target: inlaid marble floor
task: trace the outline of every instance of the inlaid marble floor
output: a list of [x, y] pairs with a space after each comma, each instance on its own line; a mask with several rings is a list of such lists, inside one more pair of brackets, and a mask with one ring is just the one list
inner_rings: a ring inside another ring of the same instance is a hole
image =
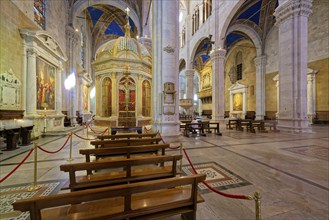
[[[176, 147], [181, 142], [198, 172], [207, 174], [208, 183], [217, 189], [226, 193], [252, 195], [257, 191], [261, 193], [261, 211], [262, 219], [299, 220], [314, 219], [325, 220], [329, 219], [329, 186], [328, 182], [329, 176], [329, 126], [313, 126], [313, 133], [301, 134], [293, 134], [280, 132], [258, 133], [254, 134], [221, 128], [223, 136], [218, 136], [214, 134], [207, 134], [207, 137], [200, 137], [196, 136], [188, 138], [181, 135], [177, 138], [165, 138], [165, 141]], [[236, 219], [255, 219], [255, 205], [253, 201], [229, 199], [219, 195], [200, 185], [200, 191], [206, 202], [198, 204], [197, 219], [208, 219], [219, 220]], [[60, 188], [68, 179], [68, 174], [59, 170], [59, 165], [67, 163], [69, 155], [69, 144], [59, 152], [54, 154], [38, 151], [38, 164], [37, 181], [41, 184], [49, 185], [48, 193], [58, 193]], [[8, 206], [16, 197], [11, 195], [6, 197], [4, 192], [32, 185], [33, 179], [33, 155], [31, 155], [22, 166], [0, 185], [1, 189], [1, 195], [0, 220], [8, 216]], [[7, 175], [26, 155], [33, 145], [21, 147], [14, 151], [3, 151], [0, 157], [0, 179]], [[63, 145], [68, 136], [58, 136], [42, 138], [37, 141], [38, 145], [49, 151], [55, 151]], [[81, 162], [85, 159], [78, 153], [79, 149], [90, 147], [89, 142], [74, 136], [73, 141], [73, 162]], [[188, 176], [192, 171], [184, 155], [183, 164], [183, 173]], [[24, 219], [17, 217], [19, 213], [11, 213], [11, 219]], [[168, 154], [179, 154], [179, 150], [169, 150]], [[180, 219], [179, 215], [167, 219], [173, 220]], [[79, 135], [86, 137], [86, 134], [80, 131]], [[1, 149], [6, 148], [2, 142]]]

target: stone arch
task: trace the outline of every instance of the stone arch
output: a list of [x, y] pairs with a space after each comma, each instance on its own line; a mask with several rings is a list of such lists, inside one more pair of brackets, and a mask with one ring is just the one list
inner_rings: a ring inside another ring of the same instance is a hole
[[228, 30], [227, 31], [227, 35], [233, 32], [239, 32], [244, 34], [250, 38], [256, 48], [257, 56], [261, 56], [262, 54], [262, 42], [260, 37], [256, 31], [250, 27], [246, 25], [242, 24], [235, 24], [231, 26], [230, 26]]
[[192, 50], [190, 55], [186, 55], [189, 56], [190, 56], [190, 63], [191, 61], [190, 65], [192, 66], [188, 67], [188, 65], [187, 63], [187, 68], [191, 68], [193, 67], [193, 64], [194, 58], [196, 54], [198, 48], [201, 43], [204, 39], [208, 38], [206, 35], [205, 37], [201, 37], [195, 44]]
[[[235, 15], [239, 9], [243, 4], [246, 1], [244, 0], [239, 0], [232, 8], [230, 12], [225, 16], [221, 15], [221, 17], [226, 17], [225, 21], [223, 23], [222, 27], [219, 28], [220, 32], [221, 33], [217, 36], [220, 38], [215, 40], [219, 43], [217, 44], [219, 48], [224, 48], [224, 45], [225, 39], [227, 35], [227, 31], [232, 20]], [[215, 28], [217, 28], [216, 26]]]
[[93, 0], [92, 2], [88, 1], [82, 1], [82, 0], [76, 2], [73, 7], [72, 18], [71, 17], [73, 26], [75, 27], [77, 23], [76, 18], [76, 16], [81, 14], [83, 10], [90, 6], [92, 6], [98, 4], [110, 5], [120, 9], [123, 11], [127, 8], [131, 9], [130, 10], [130, 17], [133, 21], [136, 26], [138, 31], [140, 32], [142, 30], [141, 27], [140, 21], [137, 14], [132, 7], [130, 7], [127, 3], [122, 0], [117, 1], [99, 0]]

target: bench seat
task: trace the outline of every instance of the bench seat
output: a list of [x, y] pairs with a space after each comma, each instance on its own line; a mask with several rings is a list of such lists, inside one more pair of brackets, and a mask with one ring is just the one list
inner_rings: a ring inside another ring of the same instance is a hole
[[14, 210], [29, 211], [31, 216], [31, 220], [49, 220], [72, 219], [98, 220], [109, 219], [113, 220], [118, 219], [156, 219], [181, 214], [187, 219], [196, 220], [196, 215], [197, 203], [205, 201], [197, 192], [198, 189], [197, 184], [205, 180], [206, 174], [199, 174], [197, 175], [171, 178], [119, 185], [86, 190], [82, 191], [59, 194], [19, 200], [13, 203]]

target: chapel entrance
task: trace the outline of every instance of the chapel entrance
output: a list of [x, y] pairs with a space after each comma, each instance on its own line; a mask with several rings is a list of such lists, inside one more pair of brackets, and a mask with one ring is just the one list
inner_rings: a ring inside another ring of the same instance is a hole
[[128, 76], [124, 76], [120, 81], [119, 86], [119, 113], [118, 126], [136, 127], [136, 86], [135, 82], [132, 78]]

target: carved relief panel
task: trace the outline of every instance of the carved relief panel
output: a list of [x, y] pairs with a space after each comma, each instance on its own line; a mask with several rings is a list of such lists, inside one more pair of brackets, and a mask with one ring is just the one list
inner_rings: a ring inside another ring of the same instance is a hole
[[0, 105], [2, 109], [19, 109], [21, 100], [20, 101], [21, 91], [21, 84], [20, 80], [16, 77], [11, 69], [10, 70], [2, 74], [0, 74]]

